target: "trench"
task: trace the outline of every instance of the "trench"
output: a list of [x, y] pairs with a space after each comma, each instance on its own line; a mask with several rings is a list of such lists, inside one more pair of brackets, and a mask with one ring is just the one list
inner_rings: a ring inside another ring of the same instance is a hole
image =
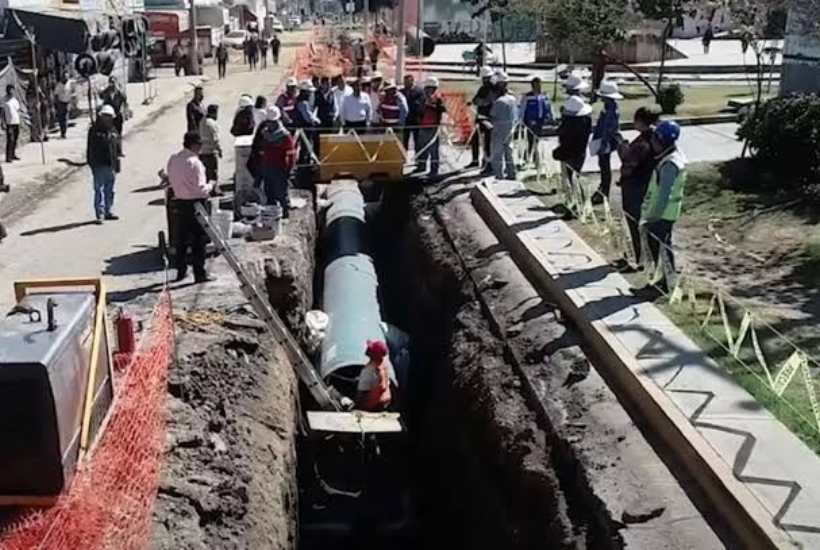
[[[574, 483], [558, 474], [547, 436], [538, 426], [536, 415], [528, 406], [518, 377], [505, 354], [503, 343], [483, 313], [475, 291], [426, 198], [397, 186], [386, 189], [379, 209], [369, 209], [367, 235], [379, 278], [379, 299], [384, 321], [405, 331], [410, 337], [410, 374], [400, 396], [401, 414], [408, 428], [402, 441], [387, 441], [380, 456], [393, 456], [386, 467], [395, 484], [383, 482], [385, 470], [364, 472], [365, 457], [374, 452], [364, 438], [353, 453], [301, 441], [299, 451], [301, 549], [328, 548], [469, 548], [473, 549], [616, 548], [621, 546], [611, 531], [592, 519], [593, 513], [566, 495]], [[314, 522], [353, 521], [353, 531], [314, 530]], [[362, 502], [363, 496], [354, 496], [362, 487], [370, 502]], [[373, 478], [379, 479], [377, 488], [367, 488]], [[331, 461], [317, 455], [333, 454]], [[396, 529], [381, 529], [388, 523]]]

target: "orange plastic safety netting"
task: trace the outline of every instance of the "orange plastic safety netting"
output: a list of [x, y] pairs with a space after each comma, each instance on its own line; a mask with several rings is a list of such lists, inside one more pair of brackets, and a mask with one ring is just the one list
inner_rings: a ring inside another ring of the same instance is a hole
[[106, 549], [126, 550], [144, 548], [147, 544], [151, 522], [153, 505], [158, 487], [165, 427], [165, 406], [167, 373], [174, 354], [173, 319], [169, 292], [165, 289], [156, 303], [148, 327], [128, 368], [118, 381], [116, 396], [111, 408], [105, 429], [95, 447], [82, 464], [68, 490], [53, 507], [39, 511], [25, 510], [3, 530], [0, 539], [1, 550], [91, 550]]

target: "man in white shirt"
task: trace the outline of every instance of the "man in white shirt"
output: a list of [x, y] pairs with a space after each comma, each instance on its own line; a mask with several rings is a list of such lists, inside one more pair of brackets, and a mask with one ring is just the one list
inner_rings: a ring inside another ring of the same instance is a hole
[[69, 79], [67, 74], [63, 74], [55, 88], [54, 93], [54, 102], [56, 114], [60, 130], [61, 139], [66, 139], [69, 108], [74, 92], [74, 83]]
[[341, 123], [341, 114], [343, 101], [345, 97], [352, 94], [352, 89], [345, 81], [343, 75], [338, 75], [333, 78], [333, 89], [332, 91], [335, 103], [336, 111], [336, 120]]
[[6, 161], [10, 163], [16, 160], [21, 160], [16, 155], [17, 142], [19, 138], [20, 126], [20, 114], [21, 106], [14, 94], [14, 85], [8, 85], [6, 90], [7, 92], [2, 104], [2, 120], [4, 129], [6, 133]]
[[340, 117], [344, 128], [366, 129], [370, 120], [372, 119], [372, 108], [368, 94], [362, 92], [361, 86], [361, 82], [358, 80], [353, 83], [352, 93], [343, 99]]

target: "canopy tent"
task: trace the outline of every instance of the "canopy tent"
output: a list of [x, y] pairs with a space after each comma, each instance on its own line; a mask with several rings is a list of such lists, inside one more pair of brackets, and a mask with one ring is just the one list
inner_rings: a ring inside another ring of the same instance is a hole
[[11, 39], [32, 38], [39, 47], [51, 50], [72, 53], [81, 53], [87, 50], [89, 31], [87, 24], [79, 13], [54, 10], [41, 13], [17, 9], [6, 9], [6, 30], [5, 37]]

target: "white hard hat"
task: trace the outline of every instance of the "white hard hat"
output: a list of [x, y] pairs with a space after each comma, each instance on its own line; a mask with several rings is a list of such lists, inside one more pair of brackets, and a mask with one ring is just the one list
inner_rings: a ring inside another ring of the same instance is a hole
[[285, 85], [287, 87], [294, 87], [298, 86], [298, 82], [296, 78], [294, 77], [290, 77], [286, 80]]
[[496, 72], [493, 77], [493, 81], [496, 83], [507, 83], [509, 82], [509, 78], [507, 74], [503, 72]]
[[573, 91], [582, 92], [587, 91], [590, 87], [588, 82], [577, 72], [573, 71], [567, 78], [563, 84], [565, 89], [569, 91]]
[[249, 96], [245, 95], [244, 95], [239, 98], [238, 106], [239, 108], [243, 108], [250, 107], [254, 105], [253, 99]]
[[371, 80], [383, 79], [383, 75], [378, 71], [374, 71], [371, 76]]
[[266, 112], [266, 119], [270, 121], [277, 121], [281, 119], [281, 113], [280, 109], [276, 106], [269, 106]]
[[433, 76], [430, 76], [425, 79], [424, 83], [424, 87], [427, 88], [438, 88], [439, 86], [439, 79]]
[[99, 115], [104, 116], [108, 116], [115, 117], [116, 113], [114, 109], [111, 105], [110, 105], [105, 104], [101, 109], [100, 108]]
[[303, 91], [310, 92], [314, 92], [317, 90], [316, 89], [311, 80], [304, 80], [300, 86], [300, 90]]
[[570, 96], [564, 104], [563, 109], [564, 114], [568, 116], [586, 116], [592, 113], [592, 108], [583, 98], [576, 96]]
[[615, 100], [620, 100], [625, 97], [619, 92], [618, 86], [615, 82], [609, 81], [605, 81], [601, 83], [601, 84], [597, 92], [598, 96]]
[[481, 78], [485, 78], [492, 77], [494, 73], [493, 68], [486, 66], [481, 67], [481, 68], [479, 73]]
[[387, 79], [384, 83], [383, 88], [385, 90], [396, 89], [397, 87], [395, 81], [391, 79]]

